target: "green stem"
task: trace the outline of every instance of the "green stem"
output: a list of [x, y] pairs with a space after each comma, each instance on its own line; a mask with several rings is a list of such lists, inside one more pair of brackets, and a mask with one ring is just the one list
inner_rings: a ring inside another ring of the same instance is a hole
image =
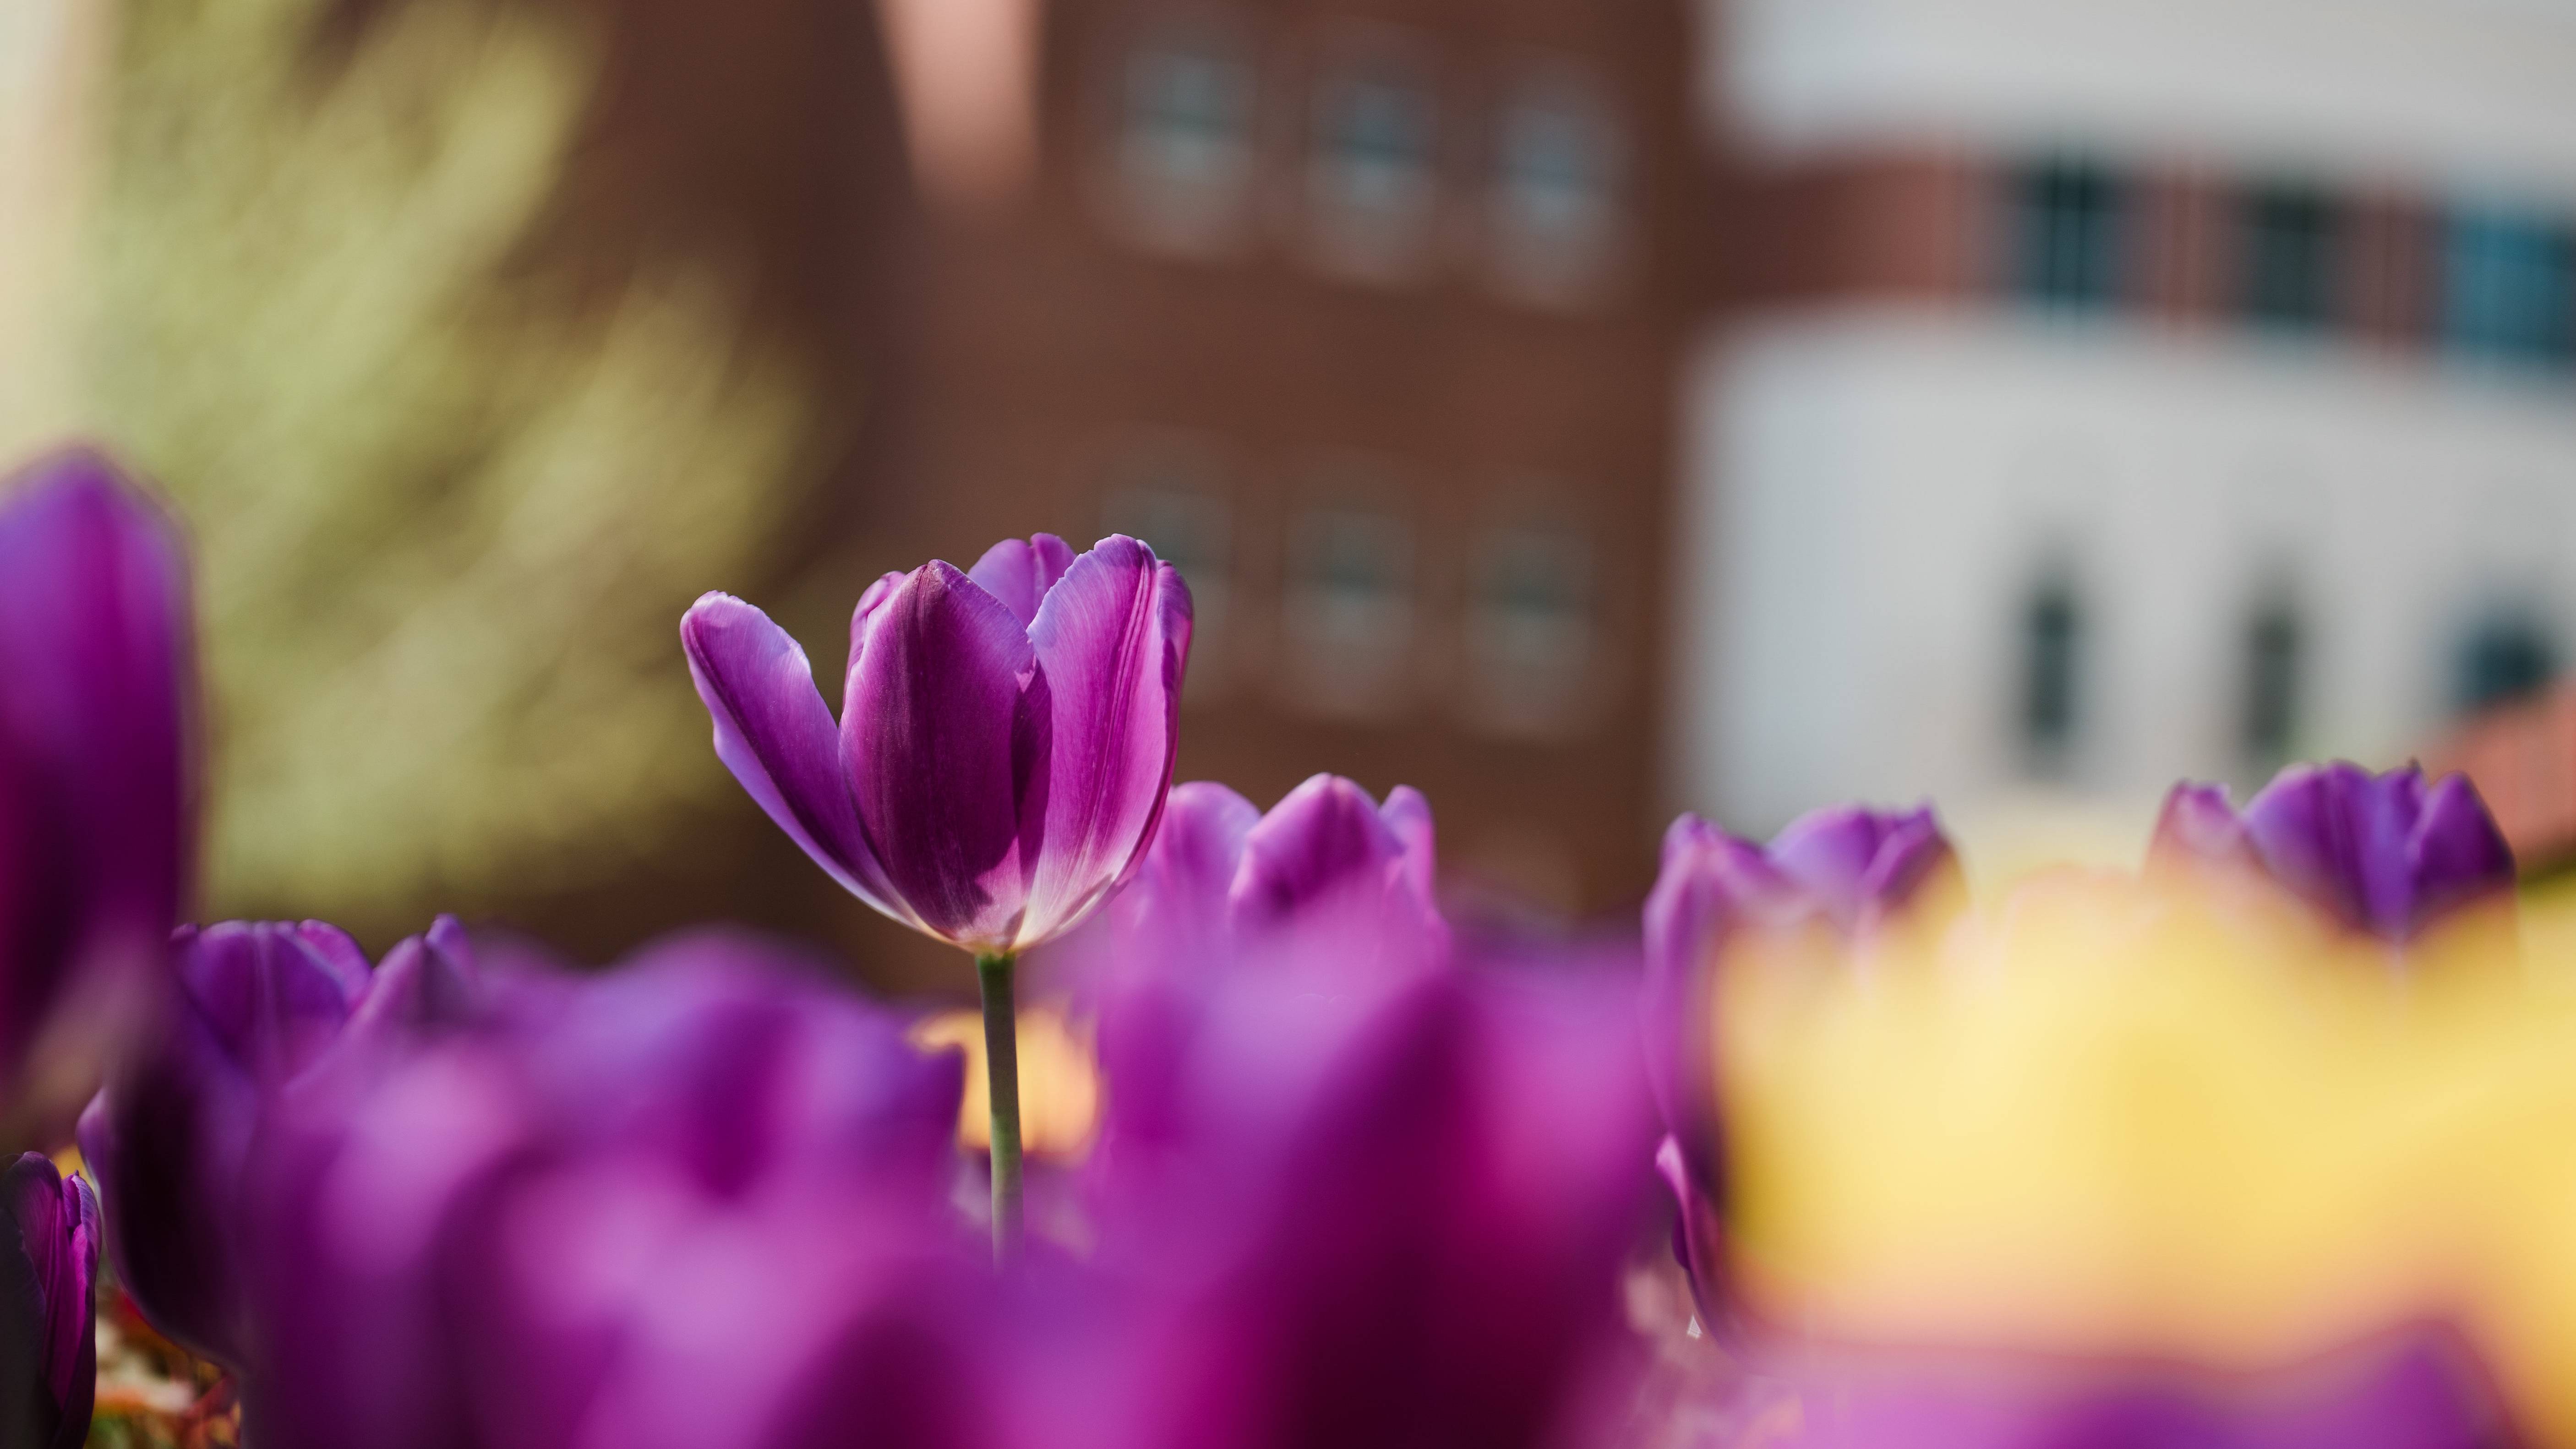
[[993, 1241], [996, 1261], [1006, 1263], [1017, 1257], [1023, 1230], [1022, 1151], [1014, 989], [1015, 957], [1008, 954], [978, 955], [989, 1096]]

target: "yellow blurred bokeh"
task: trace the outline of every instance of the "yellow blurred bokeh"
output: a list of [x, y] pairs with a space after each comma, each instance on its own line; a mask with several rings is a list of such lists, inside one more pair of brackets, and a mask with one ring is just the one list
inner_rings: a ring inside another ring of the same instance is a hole
[[2563, 894], [2537, 904], [2519, 942], [2508, 912], [2472, 913], [2405, 951], [2328, 934], [2303, 912], [2119, 874], [2068, 871], [2036, 876], [1943, 928], [1890, 931], [1849, 951], [1822, 937], [1738, 939], [1714, 994], [1740, 1215], [1739, 1271], [1766, 1317], [1854, 1341], [2170, 1356], [2245, 1368], [2297, 1359], [2394, 1325], [2450, 1318], [2470, 1331], [2549, 1443], [2576, 1439], [2576, 1126], [2576, 911]]
[[[1023, 1147], [1029, 1155], [1075, 1161], [1088, 1151], [1097, 1128], [1100, 1109], [1100, 1085], [1093, 1042], [1088, 1029], [1052, 1006], [1024, 1008], [1017, 1017], [1017, 1043]], [[958, 1141], [970, 1151], [985, 1152], [990, 1146], [989, 1093], [981, 1015], [975, 1010], [958, 1010], [927, 1017], [914, 1028], [913, 1041], [926, 1049], [960, 1049], [965, 1056], [966, 1088], [960, 1111]]]

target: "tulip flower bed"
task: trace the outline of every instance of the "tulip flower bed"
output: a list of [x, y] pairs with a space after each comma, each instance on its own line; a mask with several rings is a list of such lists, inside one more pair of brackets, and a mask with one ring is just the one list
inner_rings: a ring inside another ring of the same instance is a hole
[[[1823, 810], [1759, 845], [1687, 816], [1670, 830], [1637, 961], [1490, 943], [1452, 929], [1437, 900], [1432, 802], [1320, 775], [1265, 810], [1217, 783], [1171, 783], [1191, 619], [1187, 588], [1141, 543], [1113, 536], [1082, 555], [1045, 534], [878, 580], [858, 599], [837, 718], [798, 645], [749, 603], [710, 593], [679, 624], [722, 767], [857, 900], [957, 947], [983, 993], [972, 1025], [860, 995], [797, 947], [722, 927], [679, 934], [599, 972], [443, 918], [376, 960], [322, 922], [186, 923], [197, 719], [182, 551], [154, 506], [96, 455], [68, 454], [0, 495], [0, 1069], [15, 1160], [0, 1188], [0, 1444], [366, 1449], [1302, 1449], [1306, 1446], [1925, 1449], [2445, 1449], [2576, 1442], [2576, 1172], [2576, 969], [2520, 945], [2510, 854], [2466, 784], [2338, 766], [2293, 768], [2241, 809], [2209, 787], [2178, 787], [2136, 872], [2057, 872], [1979, 900], [1931, 811]], [[1022, 959], [1049, 996], [1022, 1115]]]

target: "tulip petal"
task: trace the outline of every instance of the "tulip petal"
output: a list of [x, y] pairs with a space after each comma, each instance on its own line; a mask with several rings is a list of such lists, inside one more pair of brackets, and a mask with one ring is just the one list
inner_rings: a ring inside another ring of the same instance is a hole
[[254, 1080], [270, 1084], [281, 1082], [310, 1063], [332, 1041], [370, 985], [363, 954], [343, 932], [315, 921], [293, 928], [263, 923], [230, 922], [198, 931], [183, 931], [174, 943], [174, 960], [185, 988], [219, 1042]]
[[2425, 799], [2408, 847], [2413, 881], [2412, 921], [2419, 925], [2445, 913], [2487, 897], [2510, 891], [2517, 876], [2512, 851], [2469, 779], [2455, 773], [2436, 783]]
[[1118, 918], [1134, 949], [1151, 949], [1186, 958], [1203, 958], [1218, 949], [1226, 923], [1228, 894], [1241, 863], [1247, 836], [1261, 819], [1261, 811], [1248, 800], [1222, 783], [1187, 782], [1172, 788], [1156, 838], [1130, 887], [1119, 897]]
[[[137, 978], [148, 975], [178, 911], [193, 841], [193, 765], [189, 745], [194, 681], [186, 573], [180, 548], [166, 520], [99, 455], [83, 449], [38, 464], [0, 514], [0, 736], [0, 799], [12, 817], [0, 831], [0, 860], [22, 877], [0, 893], [0, 1091], [43, 1031], [111, 1031], [109, 1017], [130, 1005]], [[82, 1019], [47, 1025], [60, 1009]], [[79, 981], [82, 1001], [59, 1000]]]
[[863, 834], [844, 774], [838, 734], [801, 647], [761, 611], [727, 594], [708, 593], [683, 618], [681, 633], [694, 682], [713, 720], [716, 753], [765, 812], [844, 888], [886, 913], [909, 920]]
[[879, 609], [908, 576], [904, 571], [891, 571], [874, 580], [862, 594], [853, 612], [851, 628], [851, 642], [845, 681], [850, 673], [856, 673], [875, 615]]
[[1347, 778], [1320, 774], [1299, 785], [1249, 832], [1233, 894], [1237, 916], [1249, 925], [1280, 919], [1346, 894], [1372, 900], [1381, 895], [1404, 858], [1404, 844], [1365, 791]]
[[1421, 903], [1428, 905], [1435, 900], [1436, 861], [1434, 824], [1427, 798], [1411, 786], [1398, 786], [1389, 792], [1379, 814], [1400, 844], [1404, 878]]
[[933, 934], [974, 950], [1017, 949], [1049, 796], [1050, 681], [1037, 670], [1030, 639], [1007, 607], [950, 565], [935, 561], [915, 571], [880, 604], [857, 670], [849, 676], [840, 745], [856, 805], [858, 828], [906, 916]]
[[1076, 557], [1068, 545], [1056, 535], [1039, 533], [1027, 540], [1007, 539], [995, 544], [967, 571], [969, 576], [1013, 613], [1025, 629], [1033, 624], [1044, 598], [1064, 576]]
[[1906, 813], [1887, 813], [1854, 806], [1820, 810], [1798, 819], [1780, 833], [1766, 853], [1770, 861], [1805, 890], [1846, 930], [1865, 925], [1886, 909], [1904, 903], [1932, 875], [1955, 862], [1928, 806]]
[[1178, 742], [1177, 710], [1191, 629], [1191, 597], [1176, 571], [1135, 540], [1113, 535], [1073, 562], [1039, 605], [1027, 636], [1053, 699], [1052, 759], [1045, 801], [1044, 846], [1020, 944], [1032, 944], [1075, 924], [1131, 872], [1153, 838], [1171, 778]]
[[[2255, 859], [2273, 880], [2343, 925], [2401, 944], [2443, 914], [2510, 890], [2516, 874], [2510, 850], [2472, 786], [2456, 775], [2429, 788], [2415, 766], [2378, 775], [2348, 762], [2287, 768], [2249, 803], [2242, 814], [2243, 835]], [[2167, 843], [2160, 823], [2158, 849]]]
[[2160, 872], [2212, 865], [2259, 866], [2241, 819], [2231, 803], [2225, 786], [2197, 784], [2186, 781], [2175, 785], [2161, 808], [2150, 842], [2148, 862], [2149, 871]]
[[28, 1152], [0, 1173], [0, 1428], [11, 1431], [9, 1442], [59, 1449], [81, 1444], [88, 1429], [96, 1374], [92, 1322], [99, 1235], [97, 1203], [87, 1184], [75, 1176], [67, 1181], [44, 1155]]

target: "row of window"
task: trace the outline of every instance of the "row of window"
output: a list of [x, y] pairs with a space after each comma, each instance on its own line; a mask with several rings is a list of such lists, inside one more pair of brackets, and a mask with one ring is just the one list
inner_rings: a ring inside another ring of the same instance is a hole
[[[1604, 657], [1591, 543], [1581, 530], [1526, 514], [1470, 530], [1458, 558], [1434, 553], [1448, 539], [1425, 535], [1402, 515], [1344, 495], [1298, 512], [1283, 531], [1273, 619], [1250, 620], [1251, 577], [1270, 573], [1270, 558], [1247, 570], [1226, 497], [1209, 487], [1160, 477], [1112, 492], [1103, 513], [1106, 530], [1140, 537], [1183, 572], [1197, 610], [1188, 694], [1197, 703], [1260, 679], [1290, 706], [1324, 717], [1369, 721], [1394, 719], [1432, 701], [1433, 689], [1452, 700], [1462, 723], [1499, 737], [1545, 739], [1577, 735], [1593, 725]], [[1454, 617], [1433, 608], [1432, 563], [1461, 572]], [[1257, 657], [1275, 639], [1276, 657]]]
[[[2425, 241], [2391, 263], [2375, 283], [2430, 302], [2429, 328], [2438, 342], [2467, 354], [2562, 368], [2576, 362], [2576, 222], [2530, 207], [2461, 204], [2434, 217]], [[2140, 182], [2091, 161], [2057, 158], [2016, 167], [2009, 184], [2011, 219], [2006, 273], [2013, 292], [2053, 308], [2080, 310], [2114, 307], [2134, 296], [2149, 225]], [[2326, 330], [2350, 316], [2360, 253], [2360, 219], [2355, 208], [2321, 188], [2283, 182], [2237, 186], [2225, 198], [2220, 263], [2228, 309], [2251, 325], [2288, 332]]]
[[[2071, 578], [2050, 573], [2032, 590], [2023, 607], [2019, 717], [2026, 764], [2043, 777], [2064, 772], [2080, 745], [2088, 680], [2086, 607]], [[2247, 613], [2239, 643], [2235, 744], [2250, 773], [2267, 773], [2302, 752], [2309, 634], [2296, 602], [2282, 593], [2263, 595]], [[2459, 635], [2449, 666], [2451, 705], [2463, 714], [2534, 693], [2557, 675], [2560, 657], [2554, 632], [2528, 609], [2500, 607], [2481, 615]]]
[[1377, 282], [1405, 282], [1428, 273], [1449, 236], [1473, 234], [1489, 274], [1508, 293], [1541, 304], [1576, 305], [1595, 299], [1613, 275], [1622, 251], [1627, 147], [1605, 90], [1585, 68], [1567, 61], [1528, 64], [1495, 81], [1472, 107], [1460, 86], [1442, 87], [1439, 70], [1420, 43], [1397, 35], [1362, 33], [1327, 51], [1302, 79], [1288, 64], [1260, 60], [1246, 27], [1213, 20], [1168, 22], [1137, 36], [1109, 70], [1108, 151], [1116, 217], [1124, 229], [1149, 244], [1186, 252], [1223, 253], [1240, 245], [1266, 209], [1290, 218], [1312, 260], [1334, 273]]

